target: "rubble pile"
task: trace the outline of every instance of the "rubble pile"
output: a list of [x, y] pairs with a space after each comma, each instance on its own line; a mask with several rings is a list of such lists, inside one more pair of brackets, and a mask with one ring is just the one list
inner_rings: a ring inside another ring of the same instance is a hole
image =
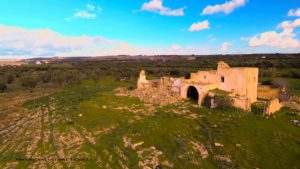
[[163, 105], [173, 104], [179, 102], [181, 99], [179, 93], [177, 93], [173, 92], [170, 88], [162, 86], [158, 87], [153, 87], [131, 90], [124, 88], [118, 88], [116, 91], [117, 95], [119, 96], [123, 96], [136, 97], [144, 101], [144, 102], [153, 104], [160, 105], [165, 106]]

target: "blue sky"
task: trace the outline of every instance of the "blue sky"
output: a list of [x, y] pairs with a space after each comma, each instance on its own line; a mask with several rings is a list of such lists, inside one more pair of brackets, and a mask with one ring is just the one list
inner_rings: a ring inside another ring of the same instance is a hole
[[35, 1], [29, 0], [0, 0], [0, 42], [0, 58], [13, 57], [20, 57], [51, 56], [57, 55], [64, 56], [80, 56], [85, 55], [94, 56], [124, 54], [191, 54], [244, 53], [300, 52], [300, 0], [294, 0], [239, 0], [122, 0], [44, 0]]

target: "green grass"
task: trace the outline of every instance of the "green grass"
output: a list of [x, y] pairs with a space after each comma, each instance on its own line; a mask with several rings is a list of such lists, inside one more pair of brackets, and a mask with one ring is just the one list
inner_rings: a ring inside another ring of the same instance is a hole
[[210, 90], [210, 92], [214, 93], [219, 95], [228, 96], [230, 92], [228, 92], [223, 90], [217, 89], [213, 89], [215, 90]]
[[[69, 125], [66, 120], [60, 121], [53, 127], [62, 133], [66, 132], [70, 126], [77, 128], [82, 133], [81, 126], [92, 132], [110, 128], [109, 132], [97, 135], [95, 145], [85, 141], [83, 146], [80, 151], [92, 154], [102, 159], [102, 163], [113, 168], [121, 168], [120, 161], [131, 169], [138, 168], [138, 163], [141, 159], [133, 149], [124, 147], [123, 136], [131, 138], [133, 143], [144, 141], [140, 148], [148, 148], [152, 146], [164, 153], [160, 157], [161, 161], [167, 160], [173, 164], [175, 169], [200, 168], [266, 168], [279, 169], [286, 168], [293, 169], [299, 168], [300, 164], [300, 131], [299, 127], [295, 126], [289, 121], [300, 118], [291, 114], [292, 110], [285, 108], [275, 115], [269, 118], [235, 109], [230, 109], [222, 111], [196, 107], [188, 101], [178, 105], [171, 105], [164, 107], [156, 107], [152, 115], [147, 115], [142, 111], [147, 109], [143, 103], [138, 98], [118, 97], [114, 95], [113, 90], [119, 86], [128, 86], [133, 84], [116, 82], [111, 78], [104, 78], [97, 82], [91, 81], [86, 81], [79, 85], [68, 86], [63, 90], [48, 96], [37, 99], [26, 103], [25, 107], [33, 109], [54, 103], [60, 108], [51, 113], [63, 115], [66, 119], [70, 119], [73, 123]], [[205, 145], [209, 152], [209, 157], [206, 159], [202, 159], [199, 153], [193, 150], [190, 141], [200, 142]], [[215, 159], [214, 155], [222, 155], [229, 156], [232, 161], [232, 164], [225, 164]], [[90, 162], [80, 163], [81, 167], [92, 168], [98, 168], [95, 160]], [[117, 146], [127, 158], [126, 160], [120, 158], [116, 151]], [[172, 112], [176, 109], [180, 110], [186, 109], [188, 113], [182, 114], [176, 114]], [[50, 145], [43, 145], [45, 150], [53, 151], [54, 147]], [[196, 114], [200, 117], [196, 119], [186, 118], [191, 114]], [[215, 142], [222, 143], [225, 147], [214, 147]], [[141, 115], [141, 119], [130, 122], [137, 115]], [[140, 109], [141, 112], [133, 113], [131, 109]], [[118, 107], [128, 107], [129, 109], [115, 109]], [[2, 158], [13, 155], [4, 154]], [[236, 144], [242, 145], [237, 148]], [[82, 117], [78, 116], [82, 113]]]
[[292, 78], [279, 78], [263, 77], [265, 78], [260, 78], [260, 82], [264, 82], [269, 81], [273, 84], [276, 79], [280, 79], [284, 80], [287, 84], [288, 90], [289, 93], [296, 96], [300, 96], [300, 79]]
[[289, 92], [296, 96], [299, 96], [300, 98], [300, 79], [285, 78], [287, 79], [284, 80], [286, 80], [289, 86]]

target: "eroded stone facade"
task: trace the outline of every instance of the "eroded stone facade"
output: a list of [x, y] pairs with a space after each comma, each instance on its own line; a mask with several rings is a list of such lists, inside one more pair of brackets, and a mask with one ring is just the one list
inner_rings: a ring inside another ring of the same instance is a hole
[[137, 86], [137, 91], [144, 93], [149, 96], [150, 95], [157, 95], [157, 101], [168, 99], [166, 98], [161, 98], [166, 95], [170, 95], [182, 99], [188, 99], [190, 92], [196, 92], [199, 106], [201, 106], [204, 99], [211, 90], [218, 89], [228, 92], [230, 97], [233, 99], [233, 106], [246, 110], [251, 110], [251, 104], [257, 101], [258, 72], [258, 68], [242, 67], [231, 67], [223, 61], [220, 61], [217, 66], [217, 70], [205, 71], [199, 71], [195, 73], [191, 73], [190, 79], [178, 78], [167, 77], [163, 77], [159, 79], [153, 80], [147, 80], [146, 75], [144, 70], [141, 71]]

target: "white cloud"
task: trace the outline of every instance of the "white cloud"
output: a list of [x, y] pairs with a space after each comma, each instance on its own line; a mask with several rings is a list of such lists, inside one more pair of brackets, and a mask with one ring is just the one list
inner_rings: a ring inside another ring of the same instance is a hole
[[285, 21], [281, 23], [276, 27], [279, 28], [283, 29], [283, 30], [282, 34], [287, 35], [294, 36], [293, 34], [294, 30], [296, 27], [300, 27], [300, 19], [297, 19], [293, 21]]
[[204, 30], [205, 29], [209, 29], [209, 24], [208, 20], [205, 20], [205, 21], [194, 23], [190, 26], [189, 30], [190, 32]]
[[84, 19], [90, 19], [88, 20], [96, 19], [98, 14], [101, 13], [102, 9], [102, 8], [94, 6], [95, 5], [90, 4], [86, 4], [85, 6], [86, 7], [82, 9], [78, 9], [74, 10], [77, 11], [72, 15], [74, 16], [65, 18], [65, 21], [69, 22], [73, 21], [71, 20], [77, 18]]
[[232, 12], [236, 9], [240, 7], [245, 5], [246, 4], [246, 0], [230, 0], [232, 1], [227, 1], [223, 4], [211, 5], [207, 6], [202, 12], [201, 15], [211, 15], [217, 13], [223, 13], [228, 14]]
[[93, 5], [89, 4], [88, 5], [87, 3], [86, 7], [88, 10], [93, 11], [97, 8]]
[[300, 47], [300, 44], [298, 40], [293, 38], [294, 37], [284, 35], [276, 32], [274, 31], [268, 31], [270, 32], [265, 32], [255, 36], [251, 38], [251, 39], [249, 42], [249, 46], [253, 47], [260, 46], [269, 46], [279, 48], [296, 48]]
[[242, 41], [248, 41], [252, 38], [250, 37], [246, 37], [244, 36], [239, 39]]
[[279, 33], [275, 31], [272, 31], [264, 32], [251, 38], [248, 44], [248, 45], [252, 47], [263, 46], [268, 46], [278, 48], [300, 48], [300, 42], [299, 40], [295, 38], [294, 30], [296, 27], [300, 27], [300, 19], [297, 19], [293, 21], [285, 21], [281, 23], [277, 26], [278, 29], [282, 29], [282, 32]]
[[209, 42], [213, 42], [217, 40], [217, 38], [215, 38], [212, 34], [208, 34], [210, 35], [207, 35], [207, 38], [211, 41]]
[[167, 7], [164, 7], [163, 4], [162, 0], [150, 0], [149, 2], [145, 2], [142, 6], [142, 9], [140, 10], [154, 12], [161, 14], [159, 15], [176, 16], [182, 16], [184, 15], [184, 11], [185, 7], [184, 7], [177, 9], [171, 9]]
[[229, 49], [231, 45], [229, 42], [226, 42], [222, 43], [220, 51], [222, 53], [226, 53]]
[[74, 15], [75, 18], [90, 19], [94, 19], [98, 16], [96, 14], [90, 13], [84, 10], [79, 10], [81, 11], [76, 12]]
[[300, 8], [296, 9], [293, 9], [289, 10], [288, 15], [289, 16], [293, 16], [300, 17]]

